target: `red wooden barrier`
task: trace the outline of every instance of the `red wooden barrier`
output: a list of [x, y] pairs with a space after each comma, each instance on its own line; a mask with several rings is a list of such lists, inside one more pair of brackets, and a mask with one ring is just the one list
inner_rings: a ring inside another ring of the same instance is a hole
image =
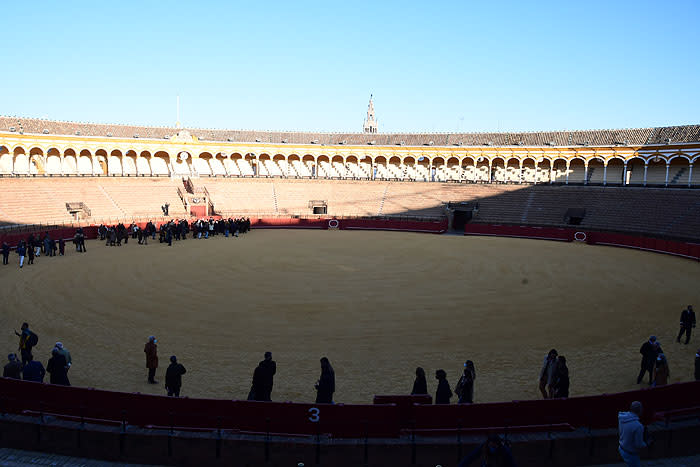
[[[589, 396], [566, 399], [520, 401], [497, 403], [448, 405], [396, 404], [364, 405], [284, 403], [180, 398], [58, 386], [0, 378], [0, 413], [21, 413], [28, 411], [102, 420], [112, 424], [117, 420], [139, 426], [186, 427], [197, 429], [228, 429], [251, 433], [285, 433], [301, 435], [328, 434], [335, 437], [397, 437], [402, 430], [486, 430], [496, 427], [531, 427], [539, 425], [609, 428], [617, 426], [617, 411], [628, 410], [631, 401], [638, 400], [644, 404], [644, 418], [650, 422], [656, 412], [665, 412], [697, 406], [700, 382], [678, 383], [661, 387], [608, 395]], [[377, 401], [384, 402], [391, 399], [410, 400], [410, 396], [377, 396]]]

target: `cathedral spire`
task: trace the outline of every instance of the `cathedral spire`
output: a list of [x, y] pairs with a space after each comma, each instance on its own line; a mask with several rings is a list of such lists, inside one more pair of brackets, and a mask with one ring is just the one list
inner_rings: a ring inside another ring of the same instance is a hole
[[365, 133], [377, 133], [378, 129], [377, 120], [376, 122], [373, 100], [373, 95], [371, 95], [370, 98], [367, 113], [366, 119], [365, 120], [363, 129]]

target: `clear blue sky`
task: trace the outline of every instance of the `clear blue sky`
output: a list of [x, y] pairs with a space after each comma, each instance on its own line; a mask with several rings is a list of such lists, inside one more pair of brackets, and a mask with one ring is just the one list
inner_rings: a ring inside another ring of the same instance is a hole
[[318, 2], [170, 2], [144, 1], [94, 2], [3, 2], [0, 90], [0, 114], [95, 122], [174, 125], [176, 94], [181, 96], [181, 122], [189, 127], [335, 131], [361, 131], [369, 95], [373, 93], [381, 131], [483, 131], [615, 128], [700, 123], [700, 1], [511, 2], [466, 0], [451, 2], [328, 1]]

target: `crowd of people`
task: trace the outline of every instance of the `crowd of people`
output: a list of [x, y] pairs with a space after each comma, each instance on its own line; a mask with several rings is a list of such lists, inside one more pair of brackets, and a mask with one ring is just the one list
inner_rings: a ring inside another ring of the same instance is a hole
[[[50, 384], [70, 386], [68, 373], [72, 365], [71, 355], [61, 342], [55, 342], [45, 368], [40, 361], [34, 360], [33, 349], [38, 344], [39, 338], [26, 321], [15, 334], [19, 337], [18, 350], [21, 354], [10, 353], [3, 371], [3, 377], [43, 383], [46, 373], [50, 373]], [[641, 421], [642, 407], [641, 402], [633, 402], [629, 411], [618, 413], [619, 454], [628, 466], [639, 466], [641, 450], [649, 444]], [[545, 357], [539, 375], [539, 389], [543, 398], [566, 398], [569, 394], [569, 373], [565, 357], [559, 355], [556, 349], [551, 349]], [[648, 371], [650, 386], [667, 385], [671, 374], [659, 340], [653, 334], [640, 348], [642, 359], [641, 368], [637, 381], [638, 385]], [[511, 466], [515, 464], [508, 442], [496, 435], [490, 435], [488, 439], [463, 459], [459, 465], [465, 467], [479, 461], [484, 465], [498, 465]], [[253, 372], [252, 383], [247, 399], [254, 401], [271, 401], [277, 365], [268, 350]], [[332, 403], [335, 390], [335, 373], [328, 358], [323, 356], [320, 360], [321, 373], [314, 387], [316, 391], [316, 403]], [[468, 360], [463, 365], [462, 375], [454, 389], [459, 404], [474, 403], [475, 362]], [[185, 368], [173, 354], [165, 373], [165, 391], [169, 397], [179, 397], [183, 383], [182, 378], [186, 373]], [[158, 366], [158, 342], [155, 336], [149, 336], [144, 347], [149, 384], [158, 384], [155, 378]], [[434, 402], [438, 404], [450, 404], [453, 393], [443, 369], [439, 369], [434, 373], [438, 384]], [[411, 395], [427, 395], [428, 391], [425, 370], [418, 366]], [[687, 333], [686, 345], [690, 338], [690, 329], [695, 328], [695, 317], [691, 305], [681, 315], [681, 333]], [[700, 348], [695, 355], [694, 379], [700, 382]]]
[[[42, 382], [47, 371], [50, 375], [51, 384], [69, 385], [68, 372], [72, 364], [71, 356], [61, 342], [56, 342], [52, 350], [46, 368], [38, 361], [34, 360], [33, 349], [38, 344], [38, 335], [30, 329], [28, 323], [22, 323], [21, 332], [14, 331], [19, 338], [18, 350], [21, 354], [10, 353], [2, 375], [6, 377]], [[569, 397], [569, 387], [570, 381], [566, 358], [558, 354], [557, 349], [551, 349], [545, 357], [539, 373], [539, 389], [544, 399]], [[438, 382], [434, 400], [434, 404], [450, 404], [454, 394], [458, 404], [474, 403], [474, 388], [476, 373], [474, 361], [468, 360], [464, 363], [462, 373], [453, 391], [447, 379], [447, 373], [442, 369], [436, 370], [435, 377]], [[670, 379], [670, 367], [657, 337], [653, 335], [640, 347], [641, 365], [636, 384], [641, 383], [648, 372], [650, 386], [660, 386], [668, 384]], [[254, 370], [248, 400], [271, 401], [274, 377], [277, 367], [270, 351], [266, 352], [263, 359]], [[315, 385], [317, 403], [332, 403], [335, 390], [335, 373], [327, 356], [320, 359], [321, 373]], [[169, 396], [178, 397], [186, 369], [173, 354], [165, 376], [165, 387]], [[157, 340], [155, 336], [149, 336], [144, 348], [148, 372], [147, 381], [151, 384], [158, 384], [155, 378], [158, 365]], [[415, 372], [415, 378], [411, 395], [429, 395], [425, 370], [419, 366]], [[690, 339], [690, 329], [695, 328], [695, 315], [691, 305], [682, 312], [681, 331]], [[694, 379], [700, 381], [700, 349], [695, 353]]]
[[70, 386], [68, 372], [72, 364], [71, 353], [65, 348], [61, 342], [56, 342], [52, 350], [45, 368], [40, 361], [34, 359], [32, 350], [38, 343], [38, 335], [30, 329], [28, 323], [24, 322], [21, 327], [21, 332], [14, 331], [19, 338], [19, 345], [20, 357], [15, 353], [8, 354], [8, 361], [3, 370], [3, 377], [27, 380], [25, 381], [43, 382], [48, 371], [51, 384]]
[[218, 219], [210, 218], [208, 219], [199, 219], [191, 223], [187, 219], [171, 220], [157, 226], [150, 220], [143, 228], [134, 223], [126, 226], [122, 223], [112, 226], [99, 225], [98, 230], [98, 236], [101, 241], [106, 241], [106, 246], [121, 246], [122, 242], [128, 243], [129, 237], [135, 240], [141, 245], [147, 245], [149, 236], [154, 242], [157, 234], [159, 243], [166, 243], [171, 247], [173, 241], [185, 240], [191, 231], [193, 239], [209, 238], [211, 236], [222, 235], [226, 237], [232, 236], [236, 237], [251, 230], [251, 223], [249, 218], [238, 218]]
[[[185, 240], [191, 231], [193, 239], [209, 238], [211, 236], [222, 235], [226, 237], [233, 236], [237, 237], [249, 231], [251, 227], [250, 218], [199, 219], [191, 223], [185, 219], [171, 220], [158, 226], [150, 220], [143, 228], [133, 222], [128, 226], [122, 223], [110, 226], [100, 225], [97, 232], [99, 240], [104, 241], [106, 246], [120, 246], [128, 243], [129, 238], [137, 239], [139, 245], [147, 245], [149, 236], [154, 241], [158, 234], [160, 243], [166, 243], [171, 247], [173, 241]], [[19, 267], [23, 268], [25, 264], [32, 265], [37, 257], [43, 255], [48, 257], [65, 255], [66, 240], [62, 237], [54, 238], [49, 232], [45, 232], [43, 236], [32, 233], [25, 239], [20, 240], [14, 248], [19, 258]], [[72, 240], [77, 252], [86, 252], [86, 234], [82, 228], [78, 228]], [[8, 265], [12, 246], [3, 240], [0, 250], [3, 260], [3, 265]]]

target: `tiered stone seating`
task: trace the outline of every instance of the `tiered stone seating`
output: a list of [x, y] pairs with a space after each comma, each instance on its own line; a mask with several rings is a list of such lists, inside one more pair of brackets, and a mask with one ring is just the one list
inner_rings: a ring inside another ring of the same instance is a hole
[[[181, 187], [183, 183], [178, 179], [173, 180], [166, 178], [95, 178], [93, 186], [98, 189], [101, 187], [120, 209], [125, 217], [162, 216], [161, 206], [166, 203], [170, 204], [169, 215], [175, 217], [183, 217], [187, 215], [182, 201], [177, 192], [177, 188]], [[92, 217], [97, 218], [102, 212], [93, 210]], [[92, 211], [92, 206], [87, 202]]]
[[[635, 129], [507, 133], [417, 133], [409, 134], [403, 133], [383, 134], [287, 132], [235, 130], [186, 129], [193, 135], [203, 140], [218, 141], [279, 143], [306, 144], [313, 142], [326, 145], [346, 144], [405, 145], [482, 146], [486, 145], [501, 146], [583, 146], [628, 144], [633, 145], [696, 142], [700, 139], [700, 125]], [[104, 137], [108, 135], [124, 138], [143, 138], [164, 139], [177, 133], [177, 128], [87, 123], [11, 117], [0, 117], [0, 131], [7, 131], [11, 128], [29, 134], [42, 134], [46, 130], [48, 134], [92, 136]]]
[[201, 182], [207, 189], [210, 194], [214, 208], [217, 212], [247, 214], [245, 213], [271, 214], [276, 212], [275, 203], [275, 196], [272, 179], [212, 179], [205, 179]]

